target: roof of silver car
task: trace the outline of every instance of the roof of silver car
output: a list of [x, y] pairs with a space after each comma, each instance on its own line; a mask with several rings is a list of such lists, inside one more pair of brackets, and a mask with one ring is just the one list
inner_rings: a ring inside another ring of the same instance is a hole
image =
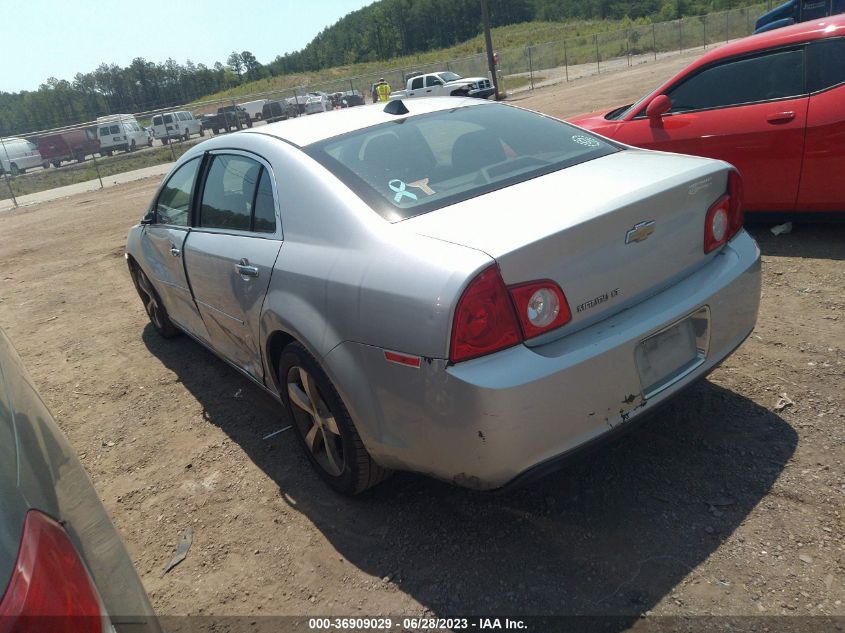
[[317, 115], [302, 116], [254, 128], [250, 132], [271, 135], [301, 147], [363, 128], [400, 119], [411, 116], [461, 107], [482, 105], [488, 102], [478, 99], [455, 97], [428, 97], [430, 98], [406, 99], [402, 100], [409, 112], [404, 115], [392, 114], [384, 111], [387, 104], [383, 102], [331, 111]]

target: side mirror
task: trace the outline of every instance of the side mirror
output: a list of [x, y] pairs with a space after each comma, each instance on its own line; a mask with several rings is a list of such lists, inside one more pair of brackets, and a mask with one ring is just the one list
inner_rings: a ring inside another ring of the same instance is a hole
[[145, 214], [140, 221], [140, 225], [149, 225], [155, 223], [155, 212], [153, 209], [149, 209]]
[[654, 123], [660, 120], [662, 116], [670, 110], [672, 106], [672, 101], [667, 95], [661, 94], [653, 99], [648, 105], [646, 109], [646, 116]]

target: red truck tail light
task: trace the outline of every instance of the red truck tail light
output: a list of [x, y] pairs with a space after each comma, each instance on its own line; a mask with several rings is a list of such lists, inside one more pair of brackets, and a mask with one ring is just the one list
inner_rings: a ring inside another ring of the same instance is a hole
[[497, 266], [493, 265], [486, 269], [476, 276], [465, 289], [456, 307], [452, 331], [450, 355], [450, 362], [455, 363], [484, 355], [507, 348], [520, 343], [522, 339], [518, 321], [509, 295]]
[[728, 192], [719, 198], [709, 209], [705, 218], [704, 241], [704, 254], [708, 253], [724, 244], [737, 234], [742, 227], [744, 219], [742, 207], [742, 184], [739, 172], [731, 171], [728, 176]]
[[571, 319], [571, 312], [563, 292], [555, 282], [548, 280], [542, 280], [509, 287], [510, 294], [513, 299], [521, 326], [523, 336], [526, 340], [564, 325]]
[[36, 633], [48, 630], [52, 633], [103, 633], [105, 620], [98, 592], [71, 541], [60, 524], [41, 512], [30, 510], [26, 516], [21, 544], [11, 580], [0, 602], [0, 633]]

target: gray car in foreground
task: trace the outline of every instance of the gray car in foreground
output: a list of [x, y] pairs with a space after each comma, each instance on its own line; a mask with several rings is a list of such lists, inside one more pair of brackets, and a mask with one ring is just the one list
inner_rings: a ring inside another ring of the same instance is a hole
[[716, 367], [754, 328], [760, 296], [760, 250], [742, 227], [741, 179], [727, 163], [707, 159], [639, 150], [621, 145], [549, 117], [507, 105], [455, 98], [433, 98], [368, 106], [277, 123], [202, 143], [185, 153], [164, 181], [140, 225], [131, 228], [126, 249], [130, 272], [152, 322], [163, 336], [187, 332], [280, 400], [288, 410], [313, 466], [334, 489], [355, 494], [380, 481], [392, 469], [413, 470], [476, 489], [495, 489], [546, 471], [574, 450], [625, 427]]
[[42, 631], [56, 633], [160, 632], [160, 628], [132, 563], [94, 488], [76, 455], [35, 390], [30, 379], [4, 333], [0, 329], [0, 630], [12, 632]]

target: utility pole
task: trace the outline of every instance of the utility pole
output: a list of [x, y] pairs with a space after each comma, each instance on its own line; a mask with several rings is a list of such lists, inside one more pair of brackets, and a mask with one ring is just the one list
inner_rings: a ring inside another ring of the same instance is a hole
[[492, 79], [495, 91], [495, 97], [497, 101], [501, 99], [498, 83], [498, 77], [494, 61], [492, 41], [491, 37], [488, 0], [481, 0], [482, 18], [485, 40], [488, 66]]

